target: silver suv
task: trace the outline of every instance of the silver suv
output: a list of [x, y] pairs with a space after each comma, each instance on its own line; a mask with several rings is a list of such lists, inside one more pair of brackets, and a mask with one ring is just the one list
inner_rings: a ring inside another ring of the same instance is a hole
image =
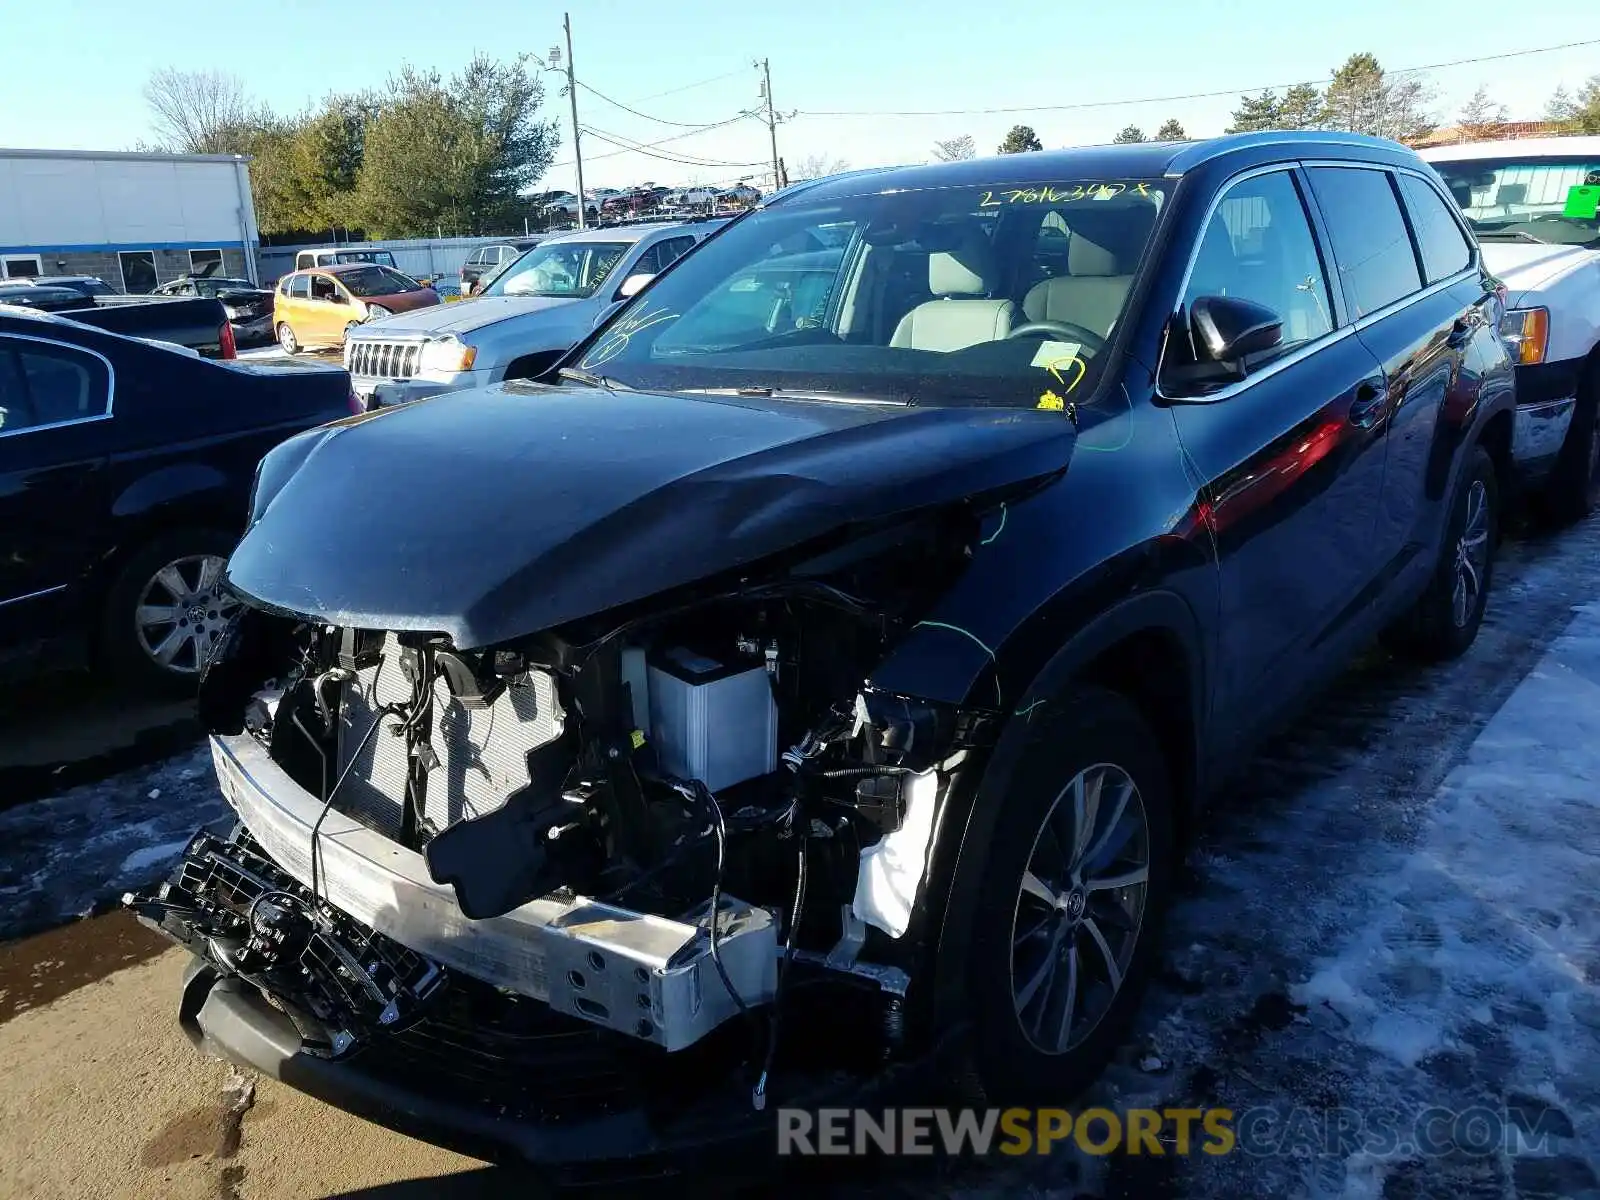
[[608, 312], [725, 222], [710, 220], [589, 230], [548, 238], [494, 275], [481, 294], [463, 302], [400, 314], [353, 329], [345, 342], [344, 361], [357, 394], [368, 408], [543, 373]]

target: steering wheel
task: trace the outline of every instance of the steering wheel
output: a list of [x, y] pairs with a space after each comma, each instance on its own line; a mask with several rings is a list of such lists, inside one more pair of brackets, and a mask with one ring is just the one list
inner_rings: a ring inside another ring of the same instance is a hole
[[1093, 353], [1098, 353], [1104, 350], [1107, 343], [1104, 337], [1085, 327], [1071, 322], [1047, 321], [1026, 322], [1013, 328], [1007, 335], [1008, 339], [1030, 336], [1042, 336], [1052, 334], [1064, 335], [1079, 342]]

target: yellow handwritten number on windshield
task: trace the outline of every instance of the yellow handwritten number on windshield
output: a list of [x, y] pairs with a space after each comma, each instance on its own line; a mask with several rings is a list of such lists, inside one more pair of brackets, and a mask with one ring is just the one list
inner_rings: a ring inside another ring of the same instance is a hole
[[1148, 184], [1137, 182], [1130, 186], [1123, 183], [1104, 183], [1074, 184], [1060, 187], [1048, 186], [1015, 189], [987, 190], [980, 193], [979, 208], [996, 207], [1014, 204], [1058, 204], [1084, 200], [1107, 200], [1127, 192], [1147, 199], [1150, 195]]

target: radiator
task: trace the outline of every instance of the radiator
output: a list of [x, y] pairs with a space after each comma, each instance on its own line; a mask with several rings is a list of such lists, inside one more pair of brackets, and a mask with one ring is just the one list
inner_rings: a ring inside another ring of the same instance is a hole
[[[428, 774], [424, 816], [438, 829], [501, 808], [510, 794], [529, 783], [526, 753], [559, 737], [564, 727], [553, 678], [543, 671], [531, 671], [515, 678], [489, 708], [467, 709], [451, 693], [443, 678], [435, 680], [431, 742], [439, 762]], [[367, 737], [377, 711], [387, 704], [408, 702], [412, 685], [400, 668], [401, 649], [392, 635], [385, 641], [381, 664], [362, 670], [346, 687], [341, 708], [335, 780], [344, 777], [332, 807], [394, 839], [400, 833], [407, 775], [406, 739], [389, 733], [401, 720], [393, 716], [383, 717], [384, 728]], [[348, 777], [343, 776], [354, 755], [356, 762]]]

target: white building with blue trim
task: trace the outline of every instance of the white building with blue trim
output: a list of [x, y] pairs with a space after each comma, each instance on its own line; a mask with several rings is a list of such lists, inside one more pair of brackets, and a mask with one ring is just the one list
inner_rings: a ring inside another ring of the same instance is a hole
[[246, 156], [0, 149], [0, 278], [92, 274], [121, 291], [139, 294], [186, 273], [200, 273], [211, 262], [220, 262], [212, 274], [256, 280], [259, 240]]

